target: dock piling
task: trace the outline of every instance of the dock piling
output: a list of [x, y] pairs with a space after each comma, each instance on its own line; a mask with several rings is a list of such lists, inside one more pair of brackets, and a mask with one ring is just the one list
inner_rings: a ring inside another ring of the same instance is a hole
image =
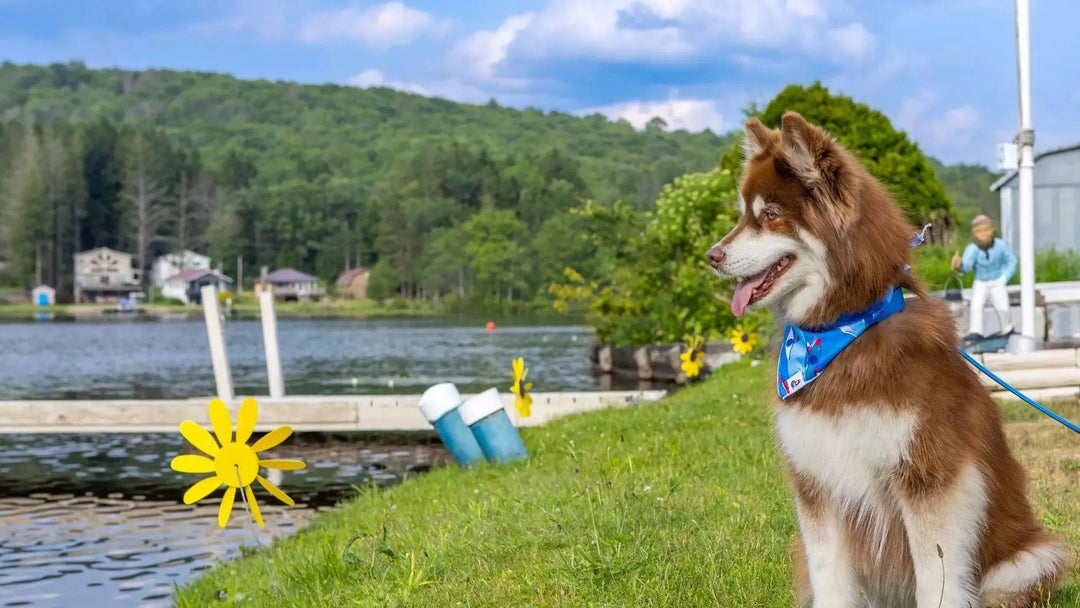
[[212, 285], [206, 285], [201, 288], [201, 300], [203, 308], [218, 397], [224, 401], [228, 402], [232, 400], [234, 396], [232, 379], [228, 363], [220, 308], [216, 286]]
[[284, 398], [285, 393], [277, 331], [276, 312], [274, 306], [274, 295], [271, 290], [264, 290], [259, 293], [259, 299], [262, 327], [264, 347], [267, 369], [270, 398]]

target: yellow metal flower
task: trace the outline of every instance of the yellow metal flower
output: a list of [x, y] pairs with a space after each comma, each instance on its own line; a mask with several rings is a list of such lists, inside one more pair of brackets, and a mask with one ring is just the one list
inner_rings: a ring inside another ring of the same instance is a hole
[[238, 413], [235, 440], [232, 431], [232, 421], [226, 405], [218, 398], [209, 403], [209, 415], [214, 431], [214, 436], [192, 420], [185, 420], [179, 425], [180, 432], [192, 445], [210, 457], [198, 455], [178, 455], [171, 462], [171, 468], [181, 473], [212, 473], [213, 475], [194, 484], [184, 493], [184, 504], [192, 504], [207, 497], [224, 484], [226, 489], [219, 508], [218, 523], [223, 528], [227, 525], [238, 489], [242, 487], [254, 518], [259, 527], [263, 527], [263, 520], [251, 486], [256, 481], [273, 496], [291, 507], [295, 502], [275, 485], [260, 475], [260, 468], [287, 470], [302, 470], [306, 465], [300, 460], [261, 460], [256, 453], [276, 447], [291, 435], [292, 429], [288, 426], [277, 427], [250, 446], [245, 445], [255, 429], [258, 405], [255, 399], [247, 398], [242, 403]]
[[688, 348], [680, 355], [681, 363], [681, 368], [688, 379], [698, 377], [704, 364], [704, 354], [703, 350], [704, 338], [700, 336], [695, 336], [689, 339]]
[[757, 338], [756, 334], [748, 330], [744, 329], [742, 325], [737, 325], [731, 332], [731, 342], [736, 352], [742, 355], [751, 352], [757, 343]]
[[531, 414], [532, 396], [527, 393], [533, 389], [533, 384], [525, 381], [528, 371], [523, 359], [520, 357], [512, 361], [513, 373], [513, 383], [509, 390], [515, 395], [514, 402], [514, 407], [522, 418], [528, 418]]

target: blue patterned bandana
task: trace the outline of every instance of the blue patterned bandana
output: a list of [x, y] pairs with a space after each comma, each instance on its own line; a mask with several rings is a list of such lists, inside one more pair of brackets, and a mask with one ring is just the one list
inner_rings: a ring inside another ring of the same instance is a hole
[[815, 330], [803, 329], [793, 325], [786, 325], [784, 343], [778, 360], [777, 386], [780, 397], [785, 399], [816, 379], [834, 358], [869, 327], [904, 308], [904, 298], [901, 289], [890, 287], [885, 296], [867, 309], [863, 311], [842, 316], [831, 326]]

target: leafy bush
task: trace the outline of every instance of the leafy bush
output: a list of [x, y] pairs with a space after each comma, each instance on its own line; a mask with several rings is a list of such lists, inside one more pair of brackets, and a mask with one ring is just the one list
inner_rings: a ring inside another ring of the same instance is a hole
[[[955, 237], [949, 244], [936, 246], [924, 245], [915, 250], [913, 267], [917, 275], [926, 283], [931, 291], [944, 289], [952, 273], [950, 262], [954, 252], [961, 251], [968, 244]], [[1036, 282], [1080, 281], [1080, 254], [1072, 250], [1061, 250], [1051, 247], [1036, 252], [1035, 261]], [[960, 277], [964, 287], [971, 287], [975, 273], [968, 273]], [[1011, 279], [1010, 284], [1019, 284], [1020, 274], [1018, 269]]]
[[217, 296], [219, 303], [223, 308], [225, 306], [227, 301], [231, 299], [234, 305], [237, 303], [234, 294], [230, 291], [225, 290], [218, 292]]
[[[1080, 281], [1080, 254], [1073, 250], [1069, 249], [1059, 251], [1053, 247], [1036, 252], [1035, 264], [1037, 281], [1042, 282], [1075, 281]], [[1019, 273], [1014, 278], [1018, 280]]]
[[367, 292], [369, 297], [373, 300], [381, 302], [394, 297], [398, 295], [398, 287], [397, 274], [392, 265], [382, 259], [371, 269], [367, 285]]
[[[602, 226], [590, 231], [591, 235], [607, 234], [608, 263], [606, 267], [606, 284], [588, 280], [572, 269], [566, 270], [566, 283], [551, 286], [557, 307], [566, 308], [573, 302], [586, 302], [591, 310], [589, 319], [602, 342], [619, 345], [680, 342], [691, 336], [724, 333], [736, 323], [729, 306], [733, 283], [717, 279], [706, 262], [705, 253], [712, 244], [733, 227], [737, 220], [735, 178], [730, 170], [718, 168], [708, 172], [684, 175], [665, 187], [656, 202], [655, 212], [646, 216], [647, 221], [643, 233], [636, 237], [633, 230], [604, 230]], [[591, 203], [582, 211], [598, 224], [612, 226], [611, 220], [628, 212], [617, 205], [610, 208]], [[760, 320], [760, 314], [749, 321]]]

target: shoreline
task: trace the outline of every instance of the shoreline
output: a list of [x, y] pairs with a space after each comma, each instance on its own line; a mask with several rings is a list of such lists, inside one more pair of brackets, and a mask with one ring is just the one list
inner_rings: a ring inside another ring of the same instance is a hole
[[[63, 304], [43, 307], [26, 304], [0, 304], [0, 321], [32, 321], [45, 314], [50, 318], [90, 319], [151, 319], [183, 317], [203, 317], [202, 307], [170, 304], [141, 305], [136, 312], [117, 312], [113, 304]], [[429, 305], [389, 306], [366, 302], [337, 301], [326, 303], [278, 303], [274, 309], [279, 318], [409, 318], [442, 316], [439, 310]], [[230, 318], [259, 318], [259, 310], [257, 305], [240, 304], [233, 307]]]

